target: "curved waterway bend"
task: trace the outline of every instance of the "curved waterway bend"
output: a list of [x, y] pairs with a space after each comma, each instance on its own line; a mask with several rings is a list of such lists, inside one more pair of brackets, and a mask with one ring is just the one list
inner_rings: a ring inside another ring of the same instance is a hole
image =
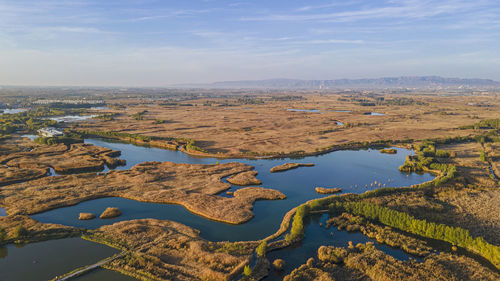
[[[398, 168], [412, 151], [399, 148], [396, 155], [383, 154], [376, 150], [356, 150], [332, 152], [324, 155], [307, 157], [300, 159], [261, 159], [257, 160], [235, 159], [196, 158], [181, 152], [140, 146], [100, 139], [86, 139], [85, 142], [123, 152], [119, 158], [127, 160], [127, 164], [116, 169], [128, 169], [139, 163], [150, 161], [169, 161], [178, 163], [201, 164], [214, 164], [218, 161], [222, 163], [236, 161], [254, 166], [259, 173], [257, 177], [263, 182], [262, 186], [279, 190], [287, 196], [287, 200], [265, 201], [256, 202], [253, 210], [255, 217], [248, 222], [240, 225], [230, 225], [206, 219], [191, 213], [181, 206], [138, 202], [121, 198], [104, 198], [87, 201], [73, 206], [56, 209], [31, 216], [36, 220], [47, 223], [56, 223], [78, 227], [93, 228], [119, 221], [144, 218], [153, 218], [177, 221], [200, 230], [201, 237], [213, 241], [240, 241], [261, 239], [275, 232], [278, 228], [285, 213], [294, 207], [311, 199], [323, 197], [315, 192], [315, 187], [341, 187], [343, 192], [360, 193], [385, 185], [394, 187], [407, 186], [431, 180], [431, 175], [406, 174], [399, 172]], [[78, 212], [90, 212], [98, 215], [108, 206], [120, 207], [123, 216], [109, 220], [96, 219], [87, 221], [78, 221]], [[269, 173], [270, 168], [287, 162], [314, 163], [315, 167], [303, 167], [279, 173]]]

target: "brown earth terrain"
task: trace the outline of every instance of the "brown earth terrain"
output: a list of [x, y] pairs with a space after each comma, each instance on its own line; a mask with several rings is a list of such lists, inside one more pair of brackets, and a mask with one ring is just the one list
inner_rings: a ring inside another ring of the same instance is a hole
[[135, 166], [129, 170], [113, 170], [106, 174], [91, 174], [69, 175], [43, 178], [24, 183], [6, 186], [0, 189], [0, 206], [6, 209], [9, 215], [20, 214], [32, 214], [52, 209], [76, 204], [83, 201], [103, 197], [121, 197], [139, 201], [182, 205], [192, 212], [210, 219], [236, 224], [245, 222], [253, 218], [252, 207], [255, 200], [269, 200], [284, 199], [285, 195], [278, 191], [271, 189], [247, 187], [234, 192], [234, 197], [228, 198], [215, 195], [230, 188], [230, 184], [222, 182], [221, 178], [243, 172], [250, 171], [253, 167], [235, 162], [223, 164], [205, 165], [176, 164], [169, 162], [146, 162]]
[[[108, 110], [121, 114], [110, 121], [96, 122], [88, 122], [77, 125], [79, 129], [130, 133], [162, 137], [188, 138], [196, 140], [197, 145], [213, 154], [218, 153], [227, 157], [274, 153], [288, 153], [300, 151], [311, 153], [329, 146], [356, 142], [383, 140], [400, 140], [409, 139], [420, 140], [429, 138], [471, 135], [472, 130], [459, 130], [459, 126], [475, 124], [479, 119], [497, 118], [500, 110], [500, 100], [494, 95], [407, 95], [403, 94], [376, 96], [384, 98], [384, 102], [371, 106], [362, 106], [360, 100], [375, 102], [375, 98], [367, 95], [341, 94], [328, 94], [305, 94], [302, 99], [286, 100], [277, 100], [270, 96], [254, 97], [264, 102], [260, 104], [243, 104], [235, 97], [193, 100], [188, 103], [166, 104], [159, 101], [146, 103], [140, 100], [117, 100], [113, 102], [126, 106], [126, 115], [123, 110]], [[393, 104], [389, 102], [402, 98], [410, 99], [410, 104], [402, 105]], [[130, 115], [146, 110], [142, 120], [133, 119]], [[320, 112], [293, 112], [286, 109], [316, 109]], [[365, 115], [366, 112], [384, 113], [385, 116]], [[337, 121], [343, 122], [343, 126], [338, 126]], [[351, 112], [335, 112], [345, 110]]]
[[199, 231], [179, 223], [171, 221], [163, 221], [152, 219], [125, 221], [101, 227], [92, 234], [100, 239], [113, 241], [128, 250], [129, 254], [110, 263], [106, 267], [132, 276], [139, 277], [147, 276], [156, 280], [226, 280], [234, 277], [249, 260], [253, 245], [249, 243], [243, 243], [239, 246], [233, 247], [226, 242], [211, 243], [199, 237]]

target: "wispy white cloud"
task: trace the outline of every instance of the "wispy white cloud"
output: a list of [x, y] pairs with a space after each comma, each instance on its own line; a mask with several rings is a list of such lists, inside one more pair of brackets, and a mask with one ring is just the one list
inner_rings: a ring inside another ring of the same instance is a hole
[[347, 11], [328, 13], [295, 13], [271, 14], [260, 16], [252, 16], [242, 17], [241, 20], [246, 21], [312, 21], [335, 22], [339, 22], [356, 21], [369, 19], [392, 18], [422, 19], [439, 15], [450, 14], [468, 11], [472, 9], [480, 7], [484, 5], [484, 1], [462, 1], [458, 0], [438, 1], [424, 1], [406, 0], [404, 1], [390, 1], [385, 4], [386, 5], [368, 8], [352, 9]]

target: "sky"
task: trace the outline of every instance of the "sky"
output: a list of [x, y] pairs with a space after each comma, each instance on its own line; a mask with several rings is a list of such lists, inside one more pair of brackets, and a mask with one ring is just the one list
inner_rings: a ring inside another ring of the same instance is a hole
[[155, 87], [193, 83], [208, 83], [216, 81], [266, 79], [275, 78], [314, 79], [368, 78], [398, 76], [438, 75], [448, 77], [500, 79], [500, 1], [496, 0], [369, 0], [365, 1], [285, 0], [226, 1], [222, 0], [65, 0], [0, 0], [0, 85], [65, 86], [150, 86]]

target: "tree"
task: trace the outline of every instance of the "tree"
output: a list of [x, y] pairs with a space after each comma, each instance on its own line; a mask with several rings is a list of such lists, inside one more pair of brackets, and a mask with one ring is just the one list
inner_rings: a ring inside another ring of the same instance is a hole
[[28, 230], [24, 227], [23, 226], [19, 226], [15, 228], [14, 233], [14, 238], [20, 238], [26, 236], [28, 234]]
[[0, 228], [0, 243], [4, 241], [5, 240], [7, 235], [5, 230], [2, 228]]
[[262, 241], [258, 246], [256, 249], [256, 252], [259, 257], [264, 257], [266, 254], [267, 243], [266, 241]]
[[249, 265], [245, 265], [244, 270], [244, 275], [246, 276], [250, 276], [252, 274], [252, 270]]

